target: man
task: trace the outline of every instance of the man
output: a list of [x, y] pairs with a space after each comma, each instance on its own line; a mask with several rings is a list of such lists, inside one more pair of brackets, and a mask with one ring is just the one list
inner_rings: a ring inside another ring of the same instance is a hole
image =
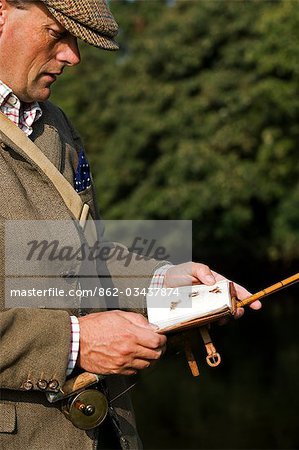
[[[117, 311], [98, 312], [76, 318], [73, 312], [61, 310], [16, 308], [5, 310], [4, 297], [4, 281], [2, 276], [1, 287], [1, 356], [0, 443], [7, 449], [54, 449], [140, 448], [129, 398], [123, 394], [110, 410], [109, 418], [99, 427], [87, 432], [74, 427], [61, 413], [59, 404], [52, 405], [46, 400], [45, 392], [57, 392], [74, 369], [106, 375], [106, 393], [112, 397], [125, 389], [124, 377], [113, 375], [130, 375], [149, 366], [162, 355], [166, 342], [166, 337], [155, 332], [155, 328], [142, 316], [133, 312]], [[89, 179], [82, 180], [78, 175], [81, 159], [85, 160], [80, 139], [62, 112], [48, 101], [52, 85], [67, 66], [74, 66], [80, 62], [77, 38], [103, 49], [114, 50], [118, 48], [114, 38], [117, 32], [117, 25], [103, 0], [43, 0], [39, 2], [15, 0], [0, 0], [0, 110], [34, 142], [77, 190], [83, 201], [90, 203], [93, 217], [98, 218]], [[6, 220], [68, 220], [72, 218], [70, 212], [45, 174], [40, 172], [24, 152], [2, 137], [0, 175], [1, 201], [1, 274], [4, 274], [4, 256], [3, 227]], [[154, 275], [162, 285], [169, 287], [196, 282], [211, 284], [222, 277], [203, 265], [190, 263], [169, 267], [151, 260], [136, 263], [133, 270], [143, 275], [141, 286], [148, 287]], [[236, 284], [238, 296], [243, 299], [249, 292]], [[257, 302], [251, 306], [257, 310], [261, 305]]]

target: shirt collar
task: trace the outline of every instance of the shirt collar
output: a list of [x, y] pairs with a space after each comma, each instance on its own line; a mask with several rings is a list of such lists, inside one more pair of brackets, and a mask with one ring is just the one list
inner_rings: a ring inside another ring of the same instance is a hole
[[32, 127], [33, 123], [37, 121], [42, 115], [42, 110], [37, 102], [27, 103], [21, 102], [19, 99], [7, 85], [0, 80], [0, 111], [6, 115], [10, 119], [23, 131], [29, 136], [33, 131]]

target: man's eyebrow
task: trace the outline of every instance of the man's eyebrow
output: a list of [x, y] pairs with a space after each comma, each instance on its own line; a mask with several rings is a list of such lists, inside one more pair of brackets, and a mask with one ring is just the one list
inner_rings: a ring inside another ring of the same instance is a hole
[[53, 23], [48, 23], [46, 24], [45, 25], [45, 29], [51, 30], [51, 29], [55, 32], [64, 37], [66, 37], [69, 33], [69, 31], [65, 28], [62, 26], [57, 26], [57, 24]]
[[49, 16], [49, 18], [47, 20], [45, 25], [49, 27], [55, 27], [59, 30], [58, 31], [63, 33], [63, 32], [67, 31], [66, 28], [57, 21], [52, 20]]
[[66, 31], [66, 28], [65, 28], [61, 25], [54, 22], [47, 23], [47, 26], [52, 27], [58, 28], [56, 29], [62, 32]]

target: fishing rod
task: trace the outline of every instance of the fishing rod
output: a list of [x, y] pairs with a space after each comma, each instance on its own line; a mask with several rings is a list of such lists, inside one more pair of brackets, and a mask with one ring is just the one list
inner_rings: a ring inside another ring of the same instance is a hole
[[298, 282], [299, 280], [299, 272], [295, 274], [266, 288], [254, 294], [243, 300], [238, 300], [237, 303], [237, 307], [242, 307], [247, 306], [251, 304], [257, 300], [259, 300], [274, 293], [287, 287]]

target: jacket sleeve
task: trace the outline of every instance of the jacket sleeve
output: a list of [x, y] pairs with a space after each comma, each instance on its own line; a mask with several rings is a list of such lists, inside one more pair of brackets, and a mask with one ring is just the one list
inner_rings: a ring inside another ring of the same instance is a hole
[[[119, 243], [112, 242], [110, 252], [106, 262], [108, 272], [111, 277], [113, 285], [117, 291], [119, 299], [119, 305], [120, 309], [128, 309], [132, 311], [138, 312], [146, 316], [147, 315], [146, 304], [146, 295], [152, 282], [155, 271], [165, 265], [169, 265], [169, 261], [159, 261], [152, 258], [145, 257], [141, 257], [137, 254], [129, 251], [127, 247]], [[101, 282], [103, 282], [104, 263], [98, 272], [101, 274]], [[109, 304], [109, 296], [108, 298], [108, 306]]]
[[56, 390], [63, 385], [65, 380], [71, 341], [71, 326], [69, 312], [64, 310], [29, 308], [14, 308], [8, 309], [5, 299], [6, 288], [5, 283], [6, 266], [5, 261], [5, 220], [0, 217], [0, 388], [5, 389], [45, 390], [47, 389]]
[[0, 387], [17, 390], [56, 390], [63, 385], [65, 380], [70, 347], [71, 331], [70, 320], [68, 312], [64, 311], [44, 310], [24, 308], [15, 308], [0, 312], [0, 328], [1, 332], [0, 349]]

